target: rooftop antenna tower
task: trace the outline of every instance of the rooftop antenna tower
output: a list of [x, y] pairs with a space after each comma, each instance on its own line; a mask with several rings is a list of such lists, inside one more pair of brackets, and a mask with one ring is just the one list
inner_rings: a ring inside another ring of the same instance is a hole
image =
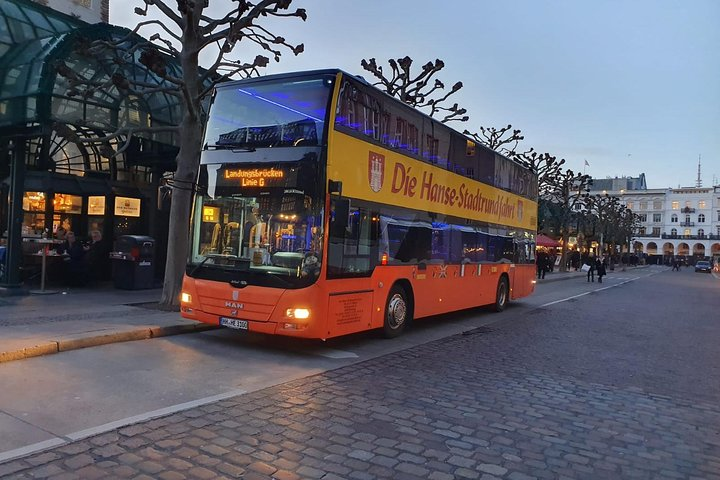
[[701, 154], [699, 154], [698, 163], [698, 173], [696, 183], [696, 187], [702, 187], [701, 170]]

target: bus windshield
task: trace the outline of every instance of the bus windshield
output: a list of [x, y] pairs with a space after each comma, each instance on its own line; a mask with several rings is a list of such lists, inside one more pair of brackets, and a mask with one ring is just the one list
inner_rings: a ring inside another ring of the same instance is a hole
[[259, 163], [233, 163], [202, 165], [199, 180], [200, 191], [195, 201], [191, 251], [187, 273], [191, 277], [223, 281], [239, 285], [259, 285], [286, 288], [300, 288], [314, 282], [319, 274], [322, 257], [322, 205], [317, 184], [317, 157], [309, 153], [304, 160], [293, 162]]
[[250, 83], [242, 86], [218, 87], [211, 108], [211, 113], [207, 124], [205, 140], [205, 149], [235, 148], [246, 149], [269, 147], [291, 147], [320, 145], [325, 126], [329, 99], [332, 92], [333, 77], [325, 75], [320, 77], [269, 82]]

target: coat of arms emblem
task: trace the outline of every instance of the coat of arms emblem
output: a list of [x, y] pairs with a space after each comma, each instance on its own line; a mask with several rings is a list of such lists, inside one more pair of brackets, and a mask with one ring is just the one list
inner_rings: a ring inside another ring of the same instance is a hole
[[379, 192], [383, 186], [385, 167], [385, 156], [371, 151], [369, 152], [368, 175], [369, 185], [373, 192]]

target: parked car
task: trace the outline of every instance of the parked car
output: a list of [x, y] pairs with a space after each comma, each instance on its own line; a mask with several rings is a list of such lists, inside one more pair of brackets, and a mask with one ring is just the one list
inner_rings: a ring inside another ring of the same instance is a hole
[[708, 261], [700, 260], [702, 261], [697, 261], [695, 265], [695, 272], [702, 272], [711, 273], [712, 268], [710, 262]]

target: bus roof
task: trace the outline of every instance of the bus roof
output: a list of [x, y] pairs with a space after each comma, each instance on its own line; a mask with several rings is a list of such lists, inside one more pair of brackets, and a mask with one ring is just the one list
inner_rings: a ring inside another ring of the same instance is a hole
[[232, 87], [235, 85], [242, 85], [250, 83], [259, 83], [267, 81], [289, 79], [301, 77], [315, 76], [340, 73], [362, 83], [367, 86], [372, 88], [391, 99], [397, 103], [411, 109], [430, 120], [439, 124], [451, 130], [464, 137], [469, 141], [475, 143], [476, 147], [492, 152], [521, 167], [525, 168], [521, 163], [499, 152], [492, 149], [472, 138], [448, 125], [443, 123], [424, 112], [390, 95], [386, 92], [377, 88], [363, 77], [359, 75], [352, 74], [338, 68], [330, 68], [313, 70], [288, 72], [237, 80], [232, 80], [215, 85], [218, 88]]

